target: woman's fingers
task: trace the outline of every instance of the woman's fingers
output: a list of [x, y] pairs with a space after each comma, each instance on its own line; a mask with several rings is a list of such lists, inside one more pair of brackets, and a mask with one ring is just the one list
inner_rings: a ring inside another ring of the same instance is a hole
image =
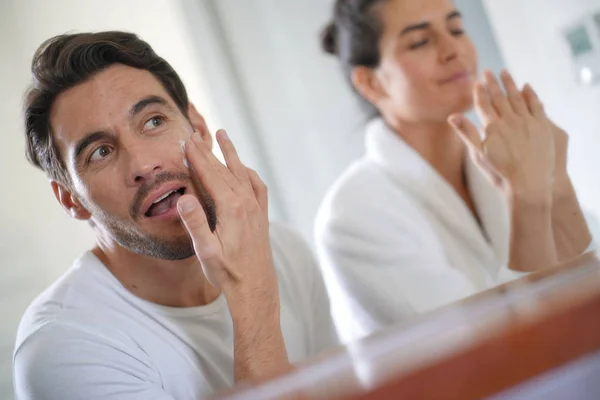
[[473, 90], [474, 94], [474, 100], [476, 112], [479, 118], [484, 126], [488, 125], [498, 120], [499, 116], [494, 107], [492, 103], [491, 98], [485, 86], [480, 82], [476, 82]]
[[498, 81], [494, 75], [490, 70], [485, 70], [484, 76], [485, 88], [486, 88], [495, 111], [500, 117], [504, 117], [512, 114], [513, 112], [512, 108]]
[[532, 85], [527, 84], [524, 88], [522, 93], [530, 113], [537, 118], [546, 118], [544, 107], [542, 103], [536, 93], [531, 86]]
[[450, 116], [448, 120], [449, 123], [460, 138], [470, 151], [476, 153], [480, 153], [483, 151], [481, 138], [478, 130], [473, 123], [466, 118], [460, 114], [455, 114]]
[[511, 74], [504, 70], [500, 76], [507, 94], [508, 100], [514, 112], [519, 115], [526, 115], [528, 112], [528, 108], [524, 98], [522, 94], [518, 89]]

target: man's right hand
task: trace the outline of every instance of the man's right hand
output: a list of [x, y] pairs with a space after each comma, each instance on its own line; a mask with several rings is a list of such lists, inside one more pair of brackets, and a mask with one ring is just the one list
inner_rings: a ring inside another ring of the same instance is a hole
[[273, 262], [270, 242], [266, 187], [255, 172], [245, 167], [239, 159], [235, 148], [224, 131], [219, 131], [216, 136], [226, 162], [225, 166], [213, 155], [211, 150], [195, 132], [186, 143], [185, 152], [193, 179], [207, 191], [215, 203], [217, 215], [216, 229], [211, 231], [206, 215], [197, 198], [191, 195], [183, 195], [178, 202], [179, 213], [193, 241], [196, 255], [200, 261], [207, 280], [214, 286], [222, 290], [227, 300], [234, 326], [234, 368], [236, 381], [263, 379], [290, 369], [280, 324], [280, 308], [277, 278]]
[[194, 133], [186, 143], [185, 150], [193, 179], [207, 191], [215, 203], [217, 212], [217, 221], [215, 231], [211, 231], [205, 214], [197, 198], [191, 195], [184, 195], [177, 201], [180, 215], [193, 241], [196, 254], [202, 265], [205, 275], [210, 283], [227, 294], [241, 295], [253, 292], [269, 293], [277, 290], [276, 276], [273, 265], [269, 235], [267, 189], [257, 174], [243, 165], [239, 159], [235, 148], [224, 131], [218, 131], [217, 138], [227, 165], [223, 165], [213, 154], [206, 144], [202, 142], [198, 134]]

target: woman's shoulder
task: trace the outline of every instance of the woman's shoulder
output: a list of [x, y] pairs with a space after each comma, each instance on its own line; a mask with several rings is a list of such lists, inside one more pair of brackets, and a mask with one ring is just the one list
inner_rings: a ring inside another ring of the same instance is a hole
[[337, 205], [342, 205], [349, 202], [353, 204], [359, 202], [366, 201], [374, 196], [376, 197], [382, 194], [392, 192], [397, 192], [396, 195], [400, 195], [402, 191], [397, 188], [382, 169], [371, 159], [367, 157], [363, 157], [349, 165], [336, 180], [327, 192], [324, 203], [331, 202]]
[[380, 225], [383, 219], [391, 224], [392, 220], [407, 226], [418, 215], [420, 215], [419, 206], [405, 190], [395, 182], [371, 159], [365, 157], [351, 164], [334, 183], [330, 188], [320, 206], [317, 216], [315, 227], [319, 230], [338, 225], [367, 226], [371, 224]]

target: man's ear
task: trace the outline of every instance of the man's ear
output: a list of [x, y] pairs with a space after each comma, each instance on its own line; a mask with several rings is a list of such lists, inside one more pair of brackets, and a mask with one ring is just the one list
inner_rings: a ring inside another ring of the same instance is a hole
[[91, 214], [71, 192], [63, 185], [54, 180], [51, 180], [51, 185], [55, 196], [57, 200], [69, 215], [74, 218], [80, 220], [88, 220], [91, 218]]
[[204, 118], [197, 110], [193, 104], [189, 103], [188, 109], [188, 113], [189, 119], [196, 132], [198, 132], [204, 142], [208, 144], [211, 149], [213, 145], [213, 140]]
[[375, 106], [380, 103], [381, 100], [387, 96], [386, 92], [375, 69], [364, 66], [358, 66], [353, 68], [351, 75], [352, 84], [361, 96]]

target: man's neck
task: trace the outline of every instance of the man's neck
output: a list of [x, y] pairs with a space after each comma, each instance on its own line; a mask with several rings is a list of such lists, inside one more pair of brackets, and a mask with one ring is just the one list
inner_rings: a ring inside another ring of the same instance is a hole
[[209, 284], [204, 275], [201, 264], [195, 256], [179, 261], [163, 260], [134, 253], [114, 243], [108, 243], [101, 241], [92, 251], [121, 283], [125, 288], [138, 297], [156, 304], [172, 307], [195, 307], [209, 304], [218, 298], [220, 291]]

